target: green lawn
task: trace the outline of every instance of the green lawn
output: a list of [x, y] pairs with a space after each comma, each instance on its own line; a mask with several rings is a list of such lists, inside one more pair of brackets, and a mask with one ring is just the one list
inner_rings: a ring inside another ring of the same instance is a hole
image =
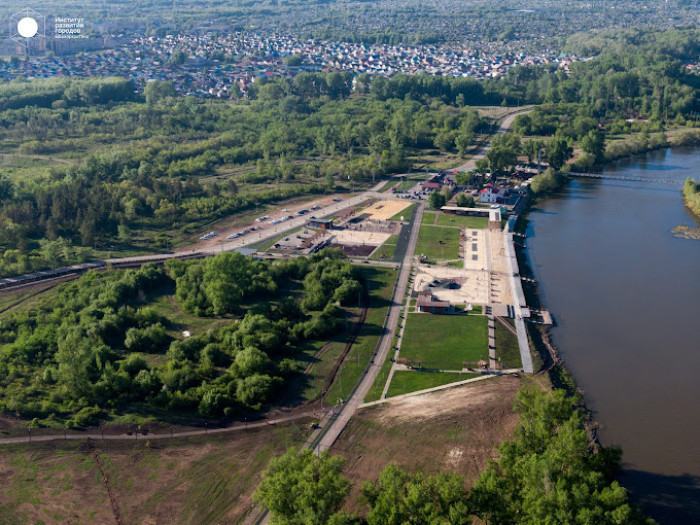
[[397, 273], [396, 269], [361, 266], [360, 270], [367, 284], [371, 294], [370, 301], [370, 308], [365, 322], [353, 346], [339, 370], [335, 380], [324, 398], [327, 403], [335, 404], [339, 398], [346, 399], [360, 378], [369, 361], [372, 354], [375, 350], [382, 332], [386, 315], [394, 289]]
[[392, 261], [396, 247], [396, 244], [398, 240], [398, 235], [393, 235], [388, 238], [386, 242], [379, 247], [370, 257], [371, 260], [381, 260]]
[[[522, 362], [517, 337], [504, 326], [500, 322], [496, 321], [495, 326], [495, 337], [496, 355], [500, 360], [501, 365], [505, 368], [522, 368]], [[505, 320], [514, 327], [514, 322], [510, 319]]]
[[488, 219], [485, 217], [480, 217], [464, 216], [448, 214], [440, 214], [438, 218], [438, 225], [445, 226], [453, 226], [457, 227], [462, 226], [469, 228], [482, 229], [487, 228], [488, 224]]
[[448, 228], [444, 227], [423, 225], [420, 230], [416, 247], [415, 253], [425, 255], [429, 261], [446, 260], [453, 260], [459, 258], [459, 230], [454, 228]]
[[434, 222], [436, 213], [434, 212], [425, 211], [423, 214], [422, 219], [421, 225], [432, 225]]
[[488, 358], [487, 323], [487, 318], [483, 316], [434, 315], [421, 313], [416, 313], [407, 315], [407, 324], [404, 334], [399, 357], [414, 360], [420, 360], [424, 368], [457, 370], [462, 368], [462, 363], [466, 361], [473, 362]]
[[365, 397], [364, 402], [369, 402], [379, 400], [380, 398], [387, 380], [393, 363], [392, 363], [391, 359], [394, 355], [393, 347], [388, 353], [384, 362], [372, 386]]
[[404, 216], [404, 220], [408, 221], [412, 215], [416, 206], [416, 203], [412, 203], [411, 205], [398, 213], [388, 220], [395, 221], [401, 221], [401, 217]]
[[392, 397], [408, 393], [453, 383], [481, 376], [481, 374], [457, 373], [443, 373], [412, 371], [396, 371], [393, 376], [387, 393], [387, 397]]

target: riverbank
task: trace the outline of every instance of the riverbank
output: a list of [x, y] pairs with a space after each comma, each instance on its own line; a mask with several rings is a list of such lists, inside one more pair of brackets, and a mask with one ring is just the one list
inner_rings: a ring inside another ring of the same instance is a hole
[[700, 182], [696, 182], [694, 179], [689, 177], [685, 182], [682, 191], [684, 202], [689, 209], [696, 217], [700, 218]]
[[[593, 413], [594, 427], [603, 446], [620, 445], [624, 451], [622, 481], [638, 503], [661, 524], [696, 523], [700, 515], [700, 472], [696, 444], [700, 438], [700, 420], [695, 416], [700, 388], [696, 377], [700, 356], [695, 350], [697, 342], [697, 298], [700, 294], [700, 281], [696, 280], [699, 244], [676, 238], [671, 232], [679, 223], [697, 227], [700, 223], [682, 203], [680, 187], [689, 174], [695, 175], [700, 167], [700, 151], [688, 148], [669, 148], [623, 160], [605, 168], [605, 172], [617, 180], [574, 178], [559, 191], [537, 200], [527, 216], [527, 259], [539, 284], [537, 294], [555, 316], [556, 324], [545, 332], [563, 360], [563, 384], [584, 393], [586, 406]], [[677, 180], [677, 186], [634, 180]], [[663, 372], [667, 364], [678, 363], [671, 374]], [[542, 355], [549, 355], [544, 341], [540, 346]], [[558, 381], [558, 371], [553, 367], [553, 384]]]

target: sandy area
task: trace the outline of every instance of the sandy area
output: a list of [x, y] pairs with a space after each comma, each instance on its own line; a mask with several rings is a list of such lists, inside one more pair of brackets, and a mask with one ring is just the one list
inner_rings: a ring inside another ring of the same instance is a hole
[[456, 289], [432, 288], [433, 295], [440, 300], [448, 301], [454, 304], [486, 304], [488, 300], [488, 288], [487, 284], [488, 272], [484, 271], [468, 271], [463, 269], [444, 267], [435, 267], [419, 266], [413, 285], [413, 289], [416, 293], [424, 289], [425, 285], [436, 279], [455, 279], [461, 288]]
[[376, 418], [380, 423], [388, 425], [403, 421], [411, 421], [416, 422], [429, 420], [453, 412], [458, 409], [464, 409], [481, 406], [492, 402], [500, 397], [504, 389], [509, 390], [508, 386], [513, 382], [520, 382], [511, 376], [505, 376], [467, 385], [414, 396], [408, 396], [392, 402], [381, 405], [381, 410], [377, 411]]
[[510, 282], [508, 276], [505, 256], [504, 235], [501, 231], [495, 230], [488, 230], [490, 254], [491, 258], [491, 272], [492, 277], [491, 286], [491, 302], [495, 304], [513, 304]]
[[486, 236], [488, 230], [476, 229], [466, 229], [466, 234], [464, 244], [464, 266], [466, 270], [476, 270], [483, 271], [488, 269]]
[[512, 410], [512, 404], [521, 380], [515, 377], [500, 377], [456, 388], [408, 398], [358, 411], [331, 450], [347, 459], [345, 472], [354, 484], [345, 509], [364, 512], [366, 508], [359, 494], [359, 484], [366, 479], [377, 479], [381, 470], [391, 462], [411, 472], [422, 471], [429, 475], [439, 471], [455, 472], [465, 476], [468, 485], [472, 484], [483, 469], [488, 459], [496, 458], [498, 444], [510, 438], [518, 417]]
[[384, 243], [392, 234], [357, 230], [338, 230], [333, 233], [335, 243], [349, 245], [363, 245], [361, 244], [378, 246]]
[[371, 220], [387, 220], [408, 207], [413, 203], [411, 202], [404, 202], [396, 200], [387, 200], [378, 202], [362, 211], [363, 215], [368, 214]]

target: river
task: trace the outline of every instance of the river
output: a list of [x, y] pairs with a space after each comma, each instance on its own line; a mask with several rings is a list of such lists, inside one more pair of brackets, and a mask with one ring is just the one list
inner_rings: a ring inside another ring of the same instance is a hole
[[597, 421], [601, 424], [600, 440], [605, 445], [620, 445], [623, 450], [623, 484], [633, 493], [633, 499], [661, 524], [700, 523], [700, 241], [676, 238], [670, 231], [680, 223], [700, 227], [700, 222], [682, 205], [681, 184], [689, 176], [700, 177], [700, 150], [675, 149], [657, 151], [606, 167], [605, 173], [651, 178], [678, 179], [678, 185], [629, 181], [574, 179], [564, 191], [539, 203], [530, 215], [526, 253], [538, 281], [543, 304], [551, 310], [557, 322], [551, 334], [568, 368], [573, 375]]

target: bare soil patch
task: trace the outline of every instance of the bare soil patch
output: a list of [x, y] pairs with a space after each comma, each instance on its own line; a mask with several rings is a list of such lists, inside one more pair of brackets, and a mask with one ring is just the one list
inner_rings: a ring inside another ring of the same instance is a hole
[[374, 245], [353, 245], [335, 244], [331, 244], [331, 248], [341, 248], [344, 254], [349, 257], [366, 257], [370, 255], [377, 247]]
[[9, 525], [42, 522], [75, 524], [98, 523], [141, 524], [145, 523], [192, 524], [215, 523], [225, 525], [238, 523], [251, 507], [251, 497], [270, 458], [280, 454], [289, 446], [303, 443], [310, 422], [301, 419], [293, 426], [272, 426], [240, 433], [167, 443], [162, 441], [114, 442], [57, 442], [5, 447], [0, 455], [0, 475], [4, 481], [4, 489], [0, 491], [0, 523]]
[[469, 487], [475, 481], [485, 466], [488, 459], [496, 459], [498, 445], [511, 437], [517, 422], [517, 415], [511, 410], [515, 396], [523, 381], [515, 376], [505, 376], [486, 381], [433, 393], [405, 398], [399, 401], [361, 410], [356, 414], [330, 451], [348, 459], [345, 472], [354, 485], [346, 506], [349, 511], [362, 512], [366, 511], [359, 499], [361, 482], [367, 479], [376, 480], [384, 466], [393, 463], [411, 472], [421, 471], [431, 475], [439, 471], [455, 472], [464, 476]]

